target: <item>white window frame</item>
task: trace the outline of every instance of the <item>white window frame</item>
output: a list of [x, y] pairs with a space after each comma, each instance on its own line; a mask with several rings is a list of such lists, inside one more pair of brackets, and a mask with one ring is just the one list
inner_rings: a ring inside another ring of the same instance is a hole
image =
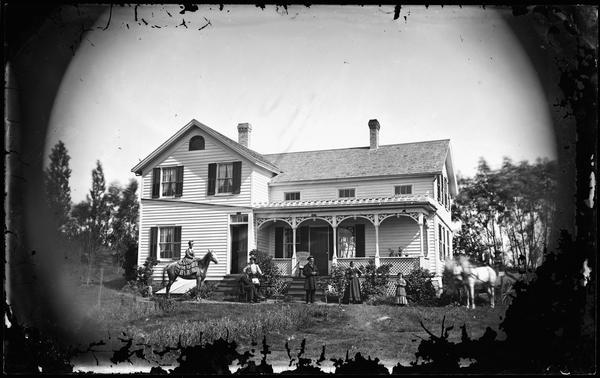
[[163, 234], [163, 230], [168, 229], [173, 229], [173, 239], [174, 237], [174, 229], [179, 226], [174, 225], [166, 225], [162, 226], [157, 226], [157, 242], [156, 249], [157, 247], [156, 256], [158, 257], [157, 261], [173, 261], [179, 259], [179, 256], [175, 257], [176, 256], [170, 257], [162, 257], [162, 251], [161, 244], [172, 244], [174, 248], [179, 243], [181, 249], [181, 241], [178, 243], [176, 241], [168, 242], [162, 242], [161, 237]]
[[[413, 185], [411, 184], [400, 184], [394, 186], [394, 194], [397, 195], [412, 195], [413, 193]], [[402, 189], [403, 188], [409, 188], [409, 193], [401, 193]]]
[[[300, 191], [296, 191], [292, 192], [284, 192], [284, 201], [291, 201], [300, 200], [301, 196], [301, 195]], [[297, 194], [298, 198], [296, 199], [287, 199], [287, 195], [289, 194]]]
[[[339, 188], [338, 191], [338, 198], [356, 198], [356, 188]], [[354, 195], [350, 196], [342, 196], [342, 191], [349, 191], [352, 190]]]
[[[177, 178], [177, 165], [173, 166], [170, 166], [160, 167], [160, 180], [159, 197], [162, 198], [174, 198], [176, 194]], [[173, 177], [174, 181], [170, 181], [167, 183], [172, 183], [173, 185], [173, 194], [171, 195], [164, 195], [164, 192], [163, 187], [165, 183], [163, 180], [164, 180], [164, 173], [166, 169], [172, 169], [174, 173], [173, 172]]]
[[[217, 163], [216, 173], [215, 178], [215, 195], [229, 195], [233, 194], [233, 162], [226, 162], [222, 163]], [[221, 166], [226, 166], [224, 165], [229, 165], [231, 169], [230, 173], [231, 175], [230, 177], [220, 178], [220, 170]], [[229, 179], [231, 183], [230, 184], [230, 190], [228, 191], [220, 191], [220, 187], [219, 182], [222, 180], [226, 180]]]

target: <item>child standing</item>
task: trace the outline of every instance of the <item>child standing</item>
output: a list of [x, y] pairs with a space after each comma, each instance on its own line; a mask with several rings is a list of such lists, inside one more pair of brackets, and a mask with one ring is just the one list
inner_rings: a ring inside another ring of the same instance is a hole
[[406, 297], [406, 286], [407, 284], [405, 279], [404, 281], [403, 275], [402, 273], [398, 273], [398, 275], [396, 283], [396, 304], [402, 306], [404, 306], [408, 304]]

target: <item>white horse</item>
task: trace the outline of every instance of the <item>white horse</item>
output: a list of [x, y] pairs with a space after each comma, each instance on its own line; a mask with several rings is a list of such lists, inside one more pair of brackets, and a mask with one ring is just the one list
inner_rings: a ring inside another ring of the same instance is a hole
[[446, 260], [445, 267], [447, 270], [451, 271], [455, 278], [459, 279], [462, 283], [467, 292], [467, 308], [475, 308], [475, 287], [484, 288], [490, 297], [490, 305], [493, 309], [495, 305], [495, 296], [494, 289], [496, 285], [497, 275], [494, 269], [488, 266], [483, 266], [477, 267], [471, 264], [468, 258], [462, 256], [457, 259], [450, 259]]

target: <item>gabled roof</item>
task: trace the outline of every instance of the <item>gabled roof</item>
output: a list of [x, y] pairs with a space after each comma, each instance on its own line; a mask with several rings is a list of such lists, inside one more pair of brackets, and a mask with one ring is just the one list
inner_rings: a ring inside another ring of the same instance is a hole
[[382, 176], [433, 174], [442, 173], [444, 165], [449, 154], [449, 139], [440, 140], [379, 146], [375, 151], [367, 147], [297, 152], [264, 155], [264, 157], [281, 169], [282, 173], [272, 179], [270, 183], [281, 183], [301, 181]]
[[197, 128], [214, 138], [230, 149], [257, 165], [274, 173], [279, 173], [280, 169], [262, 155], [250, 149], [243, 146], [229, 138], [192, 118], [192, 120], [145, 158], [130, 170], [138, 175], [146, 168], [167, 149], [177, 142], [191, 129]]

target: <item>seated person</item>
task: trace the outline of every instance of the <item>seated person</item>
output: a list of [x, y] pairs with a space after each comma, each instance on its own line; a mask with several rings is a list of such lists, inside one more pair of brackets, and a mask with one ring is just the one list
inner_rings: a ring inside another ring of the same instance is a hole
[[240, 279], [240, 299], [242, 299], [246, 302], [250, 303], [256, 301], [255, 296], [255, 288], [250, 275], [246, 270], [242, 275]]

